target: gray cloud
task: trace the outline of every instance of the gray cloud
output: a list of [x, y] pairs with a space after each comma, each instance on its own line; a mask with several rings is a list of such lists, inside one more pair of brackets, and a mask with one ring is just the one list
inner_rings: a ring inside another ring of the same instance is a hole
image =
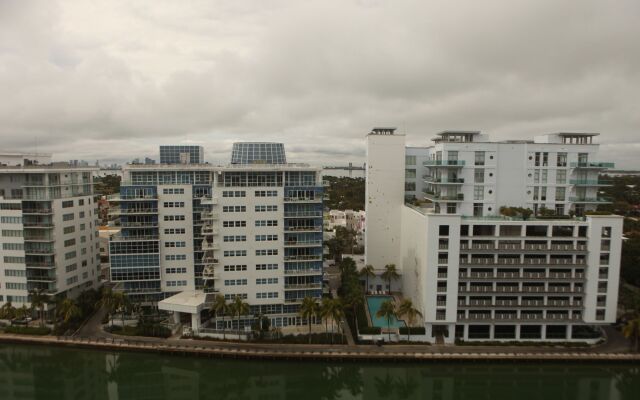
[[195, 143], [204, 145], [211, 162], [227, 162], [233, 140], [276, 140], [286, 142], [290, 160], [323, 163], [361, 162], [364, 157], [364, 134], [375, 125], [395, 125], [408, 134], [409, 144], [425, 145], [435, 132], [445, 129], [480, 129], [497, 139], [528, 138], [541, 133], [572, 130], [601, 132], [602, 159], [617, 161], [620, 167], [640, 168], [638, 159], [640, 115], [640, 58], [636, 38], [640, 36], [640, 3], [635, 0], [604, 2], [596, 0], [478, 1], [257, 1], [248, 2], [226, 1], [108, 1], [76, 2], [0, 0], [0, 138], [5, 149], [50, 151], [59, 159], [124, 160], [148, 155], [156, 158], [158, 144]]

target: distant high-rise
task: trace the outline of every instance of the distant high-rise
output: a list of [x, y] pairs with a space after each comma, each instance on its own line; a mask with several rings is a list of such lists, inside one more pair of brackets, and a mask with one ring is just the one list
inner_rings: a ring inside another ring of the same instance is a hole
[[233, 143], [231, 164], [286, 164], [286, 157], [283, 143], [246, 142]]
[[160, 147], [160, 164], [200, 164], [204, 163], [204, 151], [202, 146], [184, 145], [164, 145]]

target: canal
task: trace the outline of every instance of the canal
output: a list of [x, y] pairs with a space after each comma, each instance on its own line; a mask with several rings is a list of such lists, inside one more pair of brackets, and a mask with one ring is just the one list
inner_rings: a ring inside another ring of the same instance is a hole
[[303, 362], [241, 361], [158, 355], [154, 354], [108, 352], [38, 346], [0, 345], [0, 399], [112, 399], [254, 399], [259, 400], [292, 399], [528, 399], [637, 399], [640, 392], [640, 365], [510, 363], [371, 364], [355, 363], [334, 364]]

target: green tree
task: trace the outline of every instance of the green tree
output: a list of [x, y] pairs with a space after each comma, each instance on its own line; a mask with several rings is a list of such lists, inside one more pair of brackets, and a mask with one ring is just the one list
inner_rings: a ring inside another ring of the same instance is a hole
[[397, 315], [401, 318], [405, 318], [407, 322], [407, 329], [408, 339], [410, 342], [410, 331], [411, 327], [415, 322], [415, 321], [418, 316], [423, 317], [420, 311], [414, 307], [412, 301], [409, 299], [404, 299], [400, 304], [397, 311]]
[[640, 317], [636, 317], [636, 318], [629, 320], [623, 328], [622, 332], [625, 337], [633, 341], [633, 347], [635, 352], [639, 351], [640, 326]]
[[110, 325], [113, 326], [113, 315], [118, 307], [117, 300], [115, 293], [111, 288], [103, 288], [101, 299], [97, 304], [101, 307], [105, 307], [109, 315]]
[[381, 318], [385, 318], [387, 322], [388, 332], [389, 341], [391, 341], [390, 336], [390, 322], [392, 317], [396, 316], [396, 312], [394, 304], [391, 300], [387, 300], [381, 304], [379, 309], [376, 313], [376, 317]]
[[43, 289], [37, 289], [30, 292], [30, 299], [32, 307], [38, 310], [39, 317], [40, 321], [40, 326], [44, 326], [44, 310], [48, 297], [45, 293]]
[[[328, 330], [328, 321], [331, 317], [331, 309], [333, 306], [332, 299], [326, 297], [323, 298], [318, 311], [318, 314], [325, 323], [325, 333], [327, 336], [329, 335]], [[333, 340], [333, 334], [332, 336], [332, 342]]]
[[[334, 330], [334, 323], [338, 325], [338, 332], [342, 335], [340, 328], [340, 323], [344, 317], [343, 305], [340, 299], [331, 299], [330, 316], [331, 318], [332, 334]], [[333, 343], [333, 334], [332, 336], [332, 345]]]
[[391, 293], [391, 284], [392, 280], [397, 280], [400, 276], [398, 272], [395, 264], [388, 264], [386, 265], [385, 266], [385, 270], [381, 275], [382, 278], [388, 282], [389, 288], [389, 293]]
[[9, 300], [1, 307], [0, 308], [0, 318], [5, 319], [7, 319], [11, 321], [16, 318], [16, 309]]
[[122, 326], [124, 329], [125, 323], [125, 315], [130, 308], [131, 304], [130, 300], [127, 294], [123, 292], [113, 292], [114, 302], [114, 306], [115, 310], [120, 311], [121, 315]]
[[318, 305], [315, 299], [311, 297], [305, 297], [303, 300], [299, 310], [299, 314], [302, 318], [307, 319], [308, 327], [309, 331], [309, 335], [308, 339], [310, 345], [311, 343], [311, 321], [312, 317], [316, 316], [318, 312]]
[[366, 281], [365, 289], [365, 293], [369, 293], [369, 286], [368, 282], [370, 277], [375, 277], [374, 267], [372, 265], [368, 264], [363, 268], [359, 271], [360, 276], [364, 277]]
[[25, 319], [30, 313], [30, 312], [29, 308], [25, 305], [23, 303], [23, 306], [19, 308], [16, 309], [16, 314], [15, 312], [16, 318], [16, 319], [21, 320]]
[[64, 323], [67, 323], [73, 319], [78, 318], [81, 314], [81, 310], [72, 299], [66, 298], [60, 304], [58, 308], [58, 316], [62, 319]]
[[238, 334], [240, 331], [240, 322], [241, 316], [246, 315], [250, 312], [250, 307], [248, 303], [244, 302], [240, 296], [235, 296], [230, 306], [232, 313], [237, 316], [238, 325]]
[[226, 326], [225, 321], [225, 316], [229, 311], [229, 306], [226, 301], [223, 295], [217, 294], [214, 299], [213, 303], [211, 306], [211, 311], [215, 312], [216, 319], [220, 315], [222, 315], [223, 329], [223, 340], [226, 340], [225, 331]]

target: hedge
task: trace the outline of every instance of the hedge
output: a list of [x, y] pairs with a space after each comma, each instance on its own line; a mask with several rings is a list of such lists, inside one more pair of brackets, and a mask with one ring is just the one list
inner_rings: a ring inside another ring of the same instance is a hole
[[359, 327], [358, 330], [359, 330], [359, 334], [366, 334], [364, 335], [373, 334], [380, 334], [381, 332], [381, 328], [379, 327]]
[[5, 333], [23, 334], [30, 335], [41, 335], [39, 336], [47, 335], [51, 333], [51, 329], [47, 327], [36, 327], [14, 326], [9, 326], [4, 328]]
[[406, 334], [416, 335], [424, 335], [426, 332], [425, 327], [411, 327], [410, 332], [407, 327], [400, 327], [398, 332], [402, 335], [408, 335]]

